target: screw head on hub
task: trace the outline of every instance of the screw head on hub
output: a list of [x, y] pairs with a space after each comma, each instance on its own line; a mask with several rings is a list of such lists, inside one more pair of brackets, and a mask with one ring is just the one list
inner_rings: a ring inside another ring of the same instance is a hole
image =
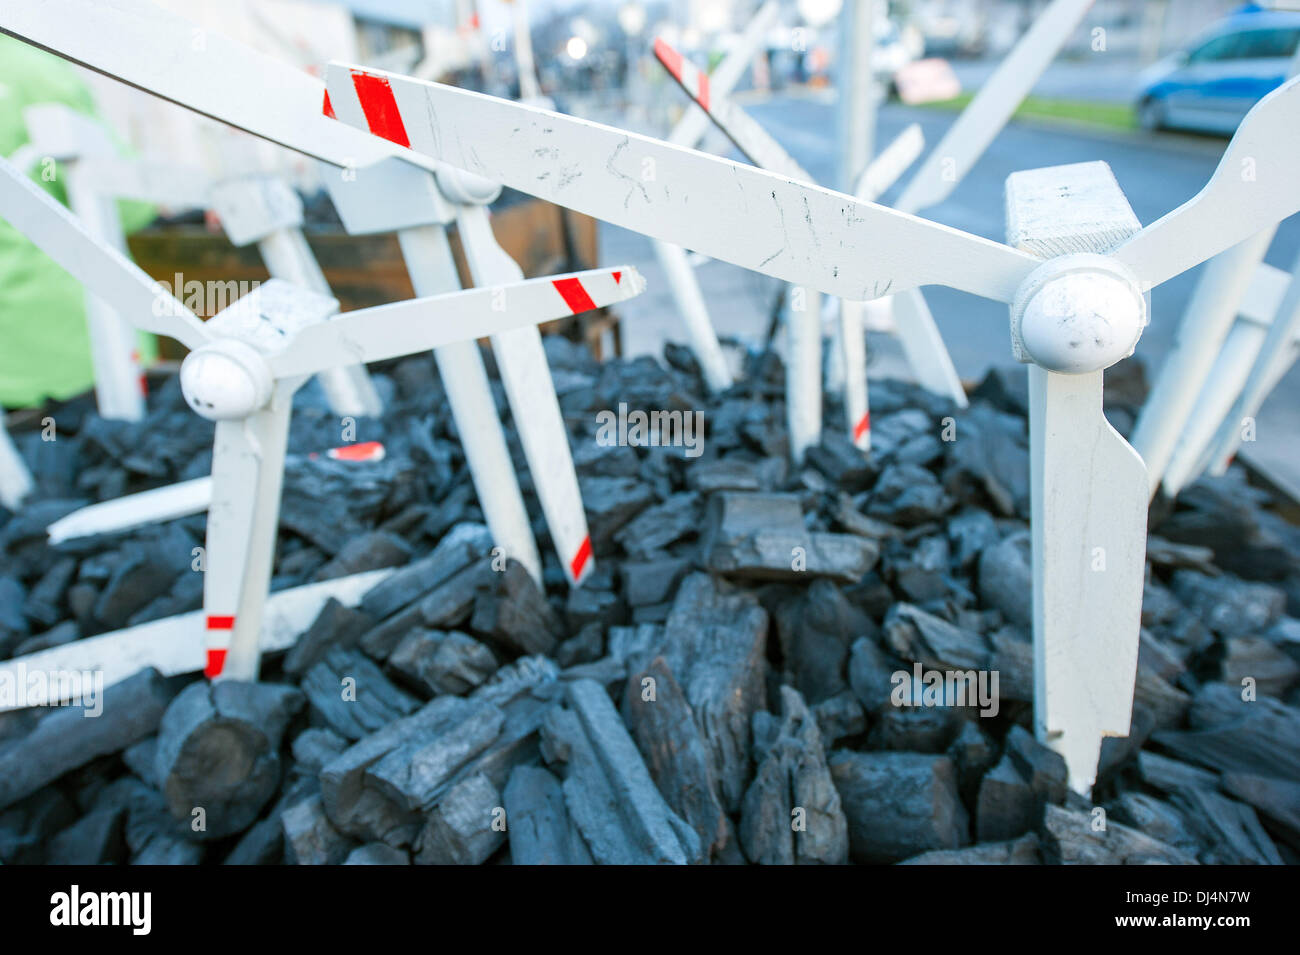
[[1020, 288], [1012, 307], [1012, 339], [1018, 361], [1035, 363], [1049, 371], [1067, 374], [1081, 374], [1105, 369], [1132, 354], [1148, 319], [1147, 303], [1137, 280], [1127, 268], [1106, 256], [1083, 253], [1063, 256], [1049, 261], [1032, 273]]
[[180, 384], [187, 403], [200, 416], [214, 421], [243, 419], [264, 406], [270, 398], [273, 382], [270, 371], [261, 355], [251, 347], [238, 341], [222, 340], [204, 346], [188, 354], [181, 365]]

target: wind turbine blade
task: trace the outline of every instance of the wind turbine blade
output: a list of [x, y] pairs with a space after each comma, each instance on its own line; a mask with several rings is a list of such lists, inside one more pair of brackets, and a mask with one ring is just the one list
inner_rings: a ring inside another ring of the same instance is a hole
[[891, 302], [895, 318], [895, 333], [901, 344], [909, 364], [921, 385], [935, 394], [950, 396], [958, 407], [966, 408], [969, 404], [963, 385], [926, 301], [920, 289], [912, 289], [892, 297]]
[[913, 123], [903, 130], [862, 172], [855, 186], [855, 195], [861, 200], [873, 202], [891, 187], [909, 166], [917, 159], [924, 148], [924, 134], [919, 124]]
[[100, 242], [85, 229], [81, 222], [51, 196], [5, 160], [0, 159], [0, 216], [28, 238], [91, 292], [117, 311], [123, 318], [139, 329], [176, 339], [192, 350], [209, 339], [202, 322], [158, 283], [118, 251]]
[[[748, 68], [753, 58], [780, 14], [780, 4], [774, 0], [768, 0], [751, 18], [739, 39], [730, 49], [722, 61], [707, 77], [713, 100], [720, 100], [729, 96]], [[710, 125], [710, 119], [704, 110], [691, 105], [672, 130], [666, 142], [694, 149]]]
[[[357, 78], [366, 85], [376, 115], [400, 117], [402, 132], [415, 150], [540, 198], [786, 281], [857, 301], [927, 284], [943, 284], [1007, 303], [1037, 262], [1029, 255], [966, 233], [747, 166], [602, 125], [471, 92], [332, 63], [327, 80], [342, 95]], [[396, 135], [395, 130], [372, 122], [372, 131]]]
[[[402, 152], [391, 145], [340, 127], [321, 112], [327, 102], [321, 81], [302, 70], [215, 33], [144, 0], [33, 0], [6, 5], [0, 12], [0, 31], [183, 107], [336, 166], [366, 166]], [[424, 157], [403, 153], [407, 161], [432, 168]]]
[[1209, 182], [1195, 197], [1147, 227], [1113, 252], [1115, 257], [1131, 268], [1149, 288], [1160, 284], [1300, 211], [1300, 176], [1295, 175], [1295, 161], [1300, 152], [1300, 77], [1294, 77], [1259, 101], [1242, 121]]
[[1140, 457], [1107, 422], [1102, 411], [1103, 372], [1064, 376], [1029, 365], [1035, 676], [1035, 714], [1040, 738], [1065, 757], [1072, 788], [1087, 794], [1093, 784], [1103, 736], [1128, 735], [1135, 682], [1144, 574], [1147, 504], [1145, 467]]
[[[594, 570], [592, 543], [566, 429], [538, 327], [531, 324], [492, 335], [491, 343], [525, 456], [555, 549], [570, 584], [576, 585]], [[500, 246], [492, 231], [487, 208], [481, 205], [460, 205], [456, 213], [457, 228], [473, 283], [490, 289], [523, 281], [521, 268]]]
[[[960, 115], [911, 180], [895, 205], [902, 211], [915, 212], [937, 204], [947, 198], [1009, 120], [1091, 6], [1094, 0], [1055, 0], [1036, 19]], [[946, 169], [951, 169], [956, 175], [944, 175]]]
[[351, 363], [380, 361], [563, 318], [627, 300], [645, 289], [644, 279], [633, 267], [604, 268], [486, 288], [476, 288], [353, 311], [302, 329], [288, 347], [270, 360], [277, 377], [314, 374], [325, 369]]
[[[23, 673], [90, 672], [103, 675], [104, 686], [111, 686], [147, 667], [153, 667], [166, 677], [204, 670], [206, 663], [202, 611], [153, 620], [127, 629], [100, 634], [0, 663], [0, 679], [14, 681]], [[272, 594], [267, 603], [267, 611], [258, 636], [262, 653], [281, 651], [293, 646], [331, 598], [350, 608], [358, 605], [366, 592], [393, 574], [396, 568], [387, 568], [300, 586]], [[22, 694], [0, 696], [0, 712], [21, 709], [25, 698]]]
[[708, 114], [714, 123], [754, 165], [801, 182], [810, 183], [816, 182], [761, 125], [730, 99], [714, 97], [711, 93], [708, 75], [699, 69], [663, 39], [657, 38], [654, 45], [655, 56], [693, 101]]
[[81, 508], [51, 523], [47, 528], [50, 544], [56, 545], [67, 540], [95, 535], [116, 533], [146, 524], [166, 521], [202, 512], [207, 509], [211, 497], [212, 481], [210, 476], [195, 479], [130, 495]]
[[[1271, 390], [1290, 368], [1295, 359], [1295, 344], [1300, 332], [1300, 256], [1291, 271], [1293, 275], [1239, 395], [1221, 424], [1213, 442], [1217, 466], [1220, 461], [1225, 465], [1241, 440], [1242, 429], [1255, 420]], [[1223, 472], [1216, 467], [1217, 474]]]
[[1222, 441], [1221, 427], [1225, 421], [1235, 420], [1232, 432], [1241, 426], [1241, 421], [1230, 417], [1236, 402], [1241, 394], [1267, 335], [1267, 328], [1251, 322], [1239, 320], [1233, 324], [1207, 376], [1161, 478], [1160, 485], [1168, 497], [1176, 497], [1182, 489], [1199, 477], [1212, 455], [1209, 449]]

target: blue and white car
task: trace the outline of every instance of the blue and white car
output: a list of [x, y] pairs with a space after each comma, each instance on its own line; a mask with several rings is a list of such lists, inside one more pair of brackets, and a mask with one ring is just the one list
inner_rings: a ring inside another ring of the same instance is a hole
[[1300, 12], [1259, 11], [1248, 8], [1217, 23], [1188, 47], [1156, 63], [1142, 73], [1136, 108], [1140, 125], [1147, 129], [1176, 128], [1231, 135], [1252, 106], [1284, 81], [1300, 40]]

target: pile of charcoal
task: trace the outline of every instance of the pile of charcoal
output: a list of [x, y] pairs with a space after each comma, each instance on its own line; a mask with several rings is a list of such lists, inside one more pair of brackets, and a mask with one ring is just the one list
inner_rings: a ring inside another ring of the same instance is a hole
[[[1024, 369], [990, 373], [964, 409], [897, 381], [871, 382], [872, 453], [859, 453], [839, 431], [842, 411], [828, 398], [826, 437], [800, 467], [789, 466], [781, 362], [770, 354], [751, 354], [742, 383], [711, 398], [687, 353], [598, 363], [581, 349], [554, 337], [547, 344], [590, 524], [596, 570], [574, 590], [548, 552], [542, 590], [520, 566], [494, 555], [431, 357], [414, 357], [376, 369], [387, 410], [382, 419], [339, 422], [309, 387], [295, 408], [272, 590], [391, 567], [355, 607], [331, 599], [289, 651], [265, 656], [257, 684], [141, 672], [105, 689], [97, 719], [72, 706], [0, 712], [0, 861], [41, 863], [976, 863], [1285, 863], [1300, 859], [1300, 535], [1285, 506], [1238, 468], [1153, 508], [1132, 734], [1106, 740], [1091, 800], [1069, 791], [1063, 759], [1034, 740], [1028, 468]], [[210, 473], [212, 427], [186, 410], [174, 380], [157, 390], [143, 424], [102, 421], [81, 401], [59, 407], [41, 429], [15, 433], [39, 489], [19, 514], [0, 513], [0, 660], [200, 608], [204, 515], [50, 547], [44, 527], [81, 505]], [[602, 438], [600, 414], [621, 408], [701, 414], [703, 438], [693, 446]], [[913, 690], [930, 671], [979, 673], [991, 692], [963, 706]], [[1108, 374], [1107, 413], [1125, 433], [1146, 389], [1132, 361]], [[322, 452], [347, 441], [383, 441], [382, 461], [339, 461]], [[542, 551], [551, 550], [515, 434], [508, 435]]]

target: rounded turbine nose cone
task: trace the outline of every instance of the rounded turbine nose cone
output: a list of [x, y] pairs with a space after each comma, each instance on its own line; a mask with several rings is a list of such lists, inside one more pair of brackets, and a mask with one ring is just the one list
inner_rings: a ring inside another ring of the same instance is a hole
[[1099, 272], [1079, 271], [1064, 274], [1043, 284], [1026, 304], [1020, 328], [1024, 349], [1035, 363], [1050, 371], [1068, 374], [1081, 374], [1109, 367], [1132, 353], [1145, 325], [1145, 302], [1131, 286], [1118, 277]]
[[180, 369], [180, 383], [187, 402], [196, 413], [210, 420], [227, 420], [245, 418], [265, 402], [254, 375], [240, 362], [233, 357], [216, 350], [200, 349], [186, 356]]

